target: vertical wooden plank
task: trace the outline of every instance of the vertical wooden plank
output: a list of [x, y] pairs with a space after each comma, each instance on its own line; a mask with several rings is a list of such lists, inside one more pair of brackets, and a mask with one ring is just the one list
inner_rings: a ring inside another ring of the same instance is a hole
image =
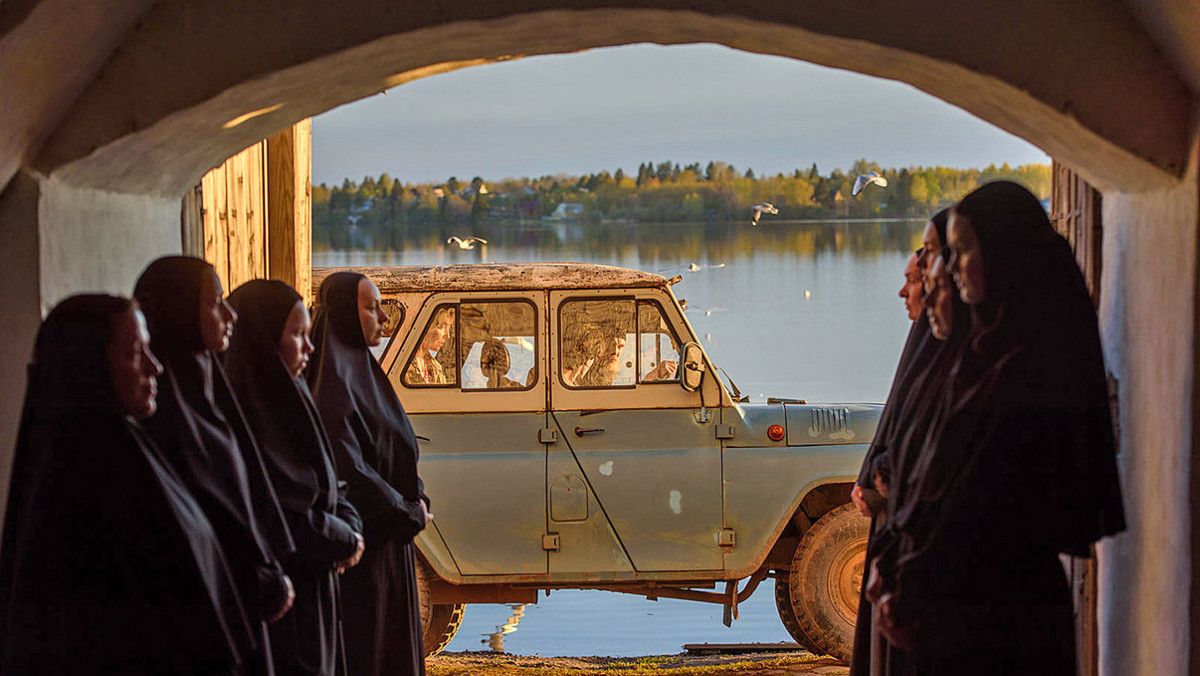
[[294, 232], [294, 268], [296, 277], [294, 286], [310, 303], [314, 298], [311, 290], [312, 284], [312, 218], [311, 195], [312, 185], [311, 118], [298, 122], [295, 126], [295, 167], [294, 183], [296, 195], [295, 212], [296, 218]]
[[211, 193], [212, 197], [211, 208], [213, 214], [211, 231], [206, 230], [205, 249], [205, 258], [216, 270], [223, 284], [227, 282], [228, 276], [229, 199], [228, 178], [230, 167], [228, 160], [205, 176], [205, 181], [211, 184]]
[[[1093, 301], [1098, 305], [1102, 267], [1101, 255], [1102, 233], [1100, 194], [1067, 167], [1055, 161], [1052, 168], [1052, 180], [1051, 221], [1056, 230], [1068, 239], [1083, 274]], [[1081, 676], [1096, 676], [1099, 671], [1097, 608], [1097, 564], [1094, 554], [1087, 558], [1064, 558], [1075, 607], [1076, 645], [1079, 666], [1078, 671]]]
[[265, 141], [258, 143], [244, 151], [245, 157], [244, 193], [245, 205], [244, 231], [245, 235], [244, 244], [245, 260], [244, 277], [237, 282], [239, 285], [253, 279], [266, 277], [266, 229], [267, 213], [264, 184], [265, 177], [264, 172]]
[[201, 180], [201, 193], [203, 232], [202, 249], [202, 257], [212, 264], [215, 258], [216, 234], [219, 227], [218, 223], [220, 219], [215, 186], [219, 167], [205, 174]]
[[242, 151], [228, 160], [227, 164], [231, 167], [228, 173], [229, 209], [228, 256], [228, 269], [226, 278], [222, 280], [226, 291], [231, 291], [247, 279], [247, 248], [245, 183], [246, 177], [246, 152]]
[[181, 201], [181, 250], [184, 255], [199, 257], [204, 257], [204, 232], [202, 194], [201, 185], [198, 184], [185, 193]]
[[306, 119], [267, 140], [267, 202], [269, 213], [267, 233], [267, 275], [289, 283], [308, 299], [311, 293], [311, 120]]

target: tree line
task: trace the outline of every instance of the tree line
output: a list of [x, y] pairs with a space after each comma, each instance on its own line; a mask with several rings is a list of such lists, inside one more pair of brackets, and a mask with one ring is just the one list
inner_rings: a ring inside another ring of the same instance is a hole
[[[1050, 195], [1051, 166], [1043, 164], [989, 166], [983, 169], [938, 167], [885, 168], [860, 158], [847, 173], [837, 168], [825, 176], [814, 163], [810, 168], [762, 176], [720, 161], [682, 165], [670, 161], [641, 163], [634, 175], [620, 169], [576, 176], [564, 174], [487, 181], [477, 176], [466, 182], [451, 176], [446, 182], [413, 184], [395, 179], [386, 173], [356, 182], [349, 179], [332, 188], [323, 183], [312, 189], [313, 223], [317, 229], [336, 229], [346, 226], [406, 226], [439, 231], [448, 227], [477, 226], [487, 223], [564, 217], [590, 223], [629, 222], [748, 221], [751, 206], [766, 201], [778, 208], [777, 219], [921, 217], [950, 204], [985, 182], [1004, 179], [1020, 182], [1041, 198]], [[889, 180], [886, 189], [871, 184], [857, 196], [850, 194], [856, 177], [872, 170]]]

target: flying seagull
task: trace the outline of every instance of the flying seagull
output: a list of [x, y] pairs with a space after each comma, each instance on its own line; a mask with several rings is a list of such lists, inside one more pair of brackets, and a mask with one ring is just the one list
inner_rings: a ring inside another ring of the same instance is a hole
[[752, 225], [756, 226], [764, 212], [770, 214], [779, 214], [778, 209], [768, 202], [764, 202], [752, 207]]
[[482, 238], [473, 236], [463, 239], [456, 236], [452, 236], [445, 242], [448, 244], [454, 244], [463, 250], [470, 250], [474, 248], [476, 243], [488, 244], [487, 240]]
[[657, 274], [664, 274], [684, 271], [693, 272], [697, 272], [706, 268], [713, 269], [718, 269], [726, 267], [727, 263], [711, 264], [700, 264], [693, 262], [687, 264], [659, 270]]
[[852, 189], [852, 195], [856, 196], [869, 184], [873, 183], [883, 187], [887, 187], [888, 183], [887, 179], [883, 177], [875, 171], [869, 171], [865, 174], [859, 175], [856, 179]]

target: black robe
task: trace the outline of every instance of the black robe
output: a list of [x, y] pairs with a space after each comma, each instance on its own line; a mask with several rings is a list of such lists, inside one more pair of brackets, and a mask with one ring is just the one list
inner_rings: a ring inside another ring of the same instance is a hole
[[[896, 452], [895, 447], [902, 434], [907, 428], [906, 421], [899, 412], [910, 392], [914, 380], [921, 374], [940, 343], [931, 335], [927, 317], [923, 311], [911, 328], [900, 358], [888, 397], [856, 483], [862, 487], [869, 504], [878, 512], [872, 517], [868, 546], [868, 553], [878, 547], [877, 534], [883, 527], [886, 514], [882, 509], [886, 499], [877, 493], [874, 487], [874, 478], [877, 471], [886, 482], [892, 479], [891, 458]], [[851, 661], [850, 673], [854, 676], [865, 676], [870, 673], [872, 638], [872, 605], [866, 597], [866, 576], [864, 575], [857, 613]]]
[[335, 273], [322, 283], [314, 319], [313, 339], [316, 349], [307, 371], [308, 383], [333, 447], [339, 477], [349, 483], [349, 498], [362, 516], [366, 549], [362, 562], [342, 577], [348, 667], [351, 676], [398, 676], [424, 673], [424, 654], [413, 538], [425, 525], [420, 500], [426, 500], [417, 473], [418, 452], [415, 435], [394, 390], [365, 343], [358, 314], [357, 292], [361, 274]]
[[357, 533], [362, 530], [361, 518], [345, 498], [345, 486], [338, 487], [330, 446], [305, 381], [290, 374], [279, 355], [278, 346], [289, 311], [301, 300], [299, 295], [282, 281], [253, 280], [231, 293], [229, 301], [241, 318], [223, 362], [235, 394], [243, 402], [256, 402], [246, 408], [246, 417], [258, 443], [296, 545], [296, 551], [284, 564], [297, 593], [292, 611], [269, 628], [277, 672], [329, 675], [344, 673], [339, 582], [333, 565], [352, 556], [357, 547]]
[[[930, 367], [936, 357], [946, 352], [945, 345], [932, 335], [927, 314], [923, 309], [911, 328], [902, 351], [887, 399], [871, 444], [867, 452], [856, 483], [863, 489], [865, 498], [875, 514], [872, 519], [868, 545], [869, 556], [883, 545], [877, 535], [882, 530], [896, 492], [891, 489], [886, 499], [873, 488], [876, 474], [891, 487], [894, 477], [904, 480], [907, 472], [896, 472], [896, 456], [904, 456], [917, 426], [923, 428], [915, 418], [922, 409], [913, 405], [918, 398], [913, 394], [922, 387], [921, 382], [928, 377]], [[889, 652], [888, 647], [873, 629], [873, 608], [866, 596], [866, 578], [865, 574], [857, 614], [850, 670], [852, 676], [865, 676], [871, 672], [872, 646]], [[930, 219], [944, 244], [948, 210], [942, 210]], [[887, 655], [875, 657], [873, 661], [887, 663]]]
[[254, 624], [253, 640], [242, 647], [250, 673], [273, 673], [267, 621], [282, 605], [287, 583], [281, 563], [295, 548], [262, 457], [217, 358], [204, 348], [199, 325], [201, 283], [205, 275], [215, 274], [207, 262], [187, 257], [166, 257], [153, 262], [138, 280], [134, 295], [143, 308], [152, 337], [152, 348], [163, 364], [158, 412], [143, 423], [179, 476], [185, 480], [217, 532], [234, 573], [239, 592]]
[[1035, 198], [1016, 184], [999, 182], [972, 192], [956, 209], [970, 218], [983, 255], [986, 298], [973, 309], [972, 333], [953, 368], [933, 429], [913, 467], [909, 493], [894, 520], [899, 551], [892, 590], [895, 621], [912, 629], [915, 642], [911, 655], [916, 673], [1026, 673], [1073, 674], [1075, 667], [1071, 600], [1058, 554], [1084, 554], [1092, 542], [1124, 528], [1109, 407], [1095, 312], [1070, 248], [1051, 228]]
[[137, 423], [125, 416], [112, 390], [105, 350], [114, 316], [132, 306], [126, 300], [103, 296], [77, 296], [64, 301], [50, 314], [39, 333], [17, 444], [0, 556], [0, 674], [229, 674], [239, 669], [240, 648], [250, 629], [212, 525]]

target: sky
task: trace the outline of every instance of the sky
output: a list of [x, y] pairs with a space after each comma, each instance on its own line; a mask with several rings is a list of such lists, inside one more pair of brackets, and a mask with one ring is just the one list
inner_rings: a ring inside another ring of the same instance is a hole
[[788, 59], [743, 52], [712, 44], [680, 46], [632, 45], [565, 55], [539, 56], [469, 68], [418, 80], [328, 112], [313, 119], [313, 182], [332, 185], [385, 173], [410, 183], [441, 182], [454, 175], [461, 180], [566, 174], [579, 175], [619, 169], [635, 175], [639, 163], [671, 161], [682, 165], [719, 159], [762, 176], [817, 165], [823, 175], [863, 157], [885, 167], [942, 166], [961, 168], [1050, 162], [1044, 151], [910, 85]]

